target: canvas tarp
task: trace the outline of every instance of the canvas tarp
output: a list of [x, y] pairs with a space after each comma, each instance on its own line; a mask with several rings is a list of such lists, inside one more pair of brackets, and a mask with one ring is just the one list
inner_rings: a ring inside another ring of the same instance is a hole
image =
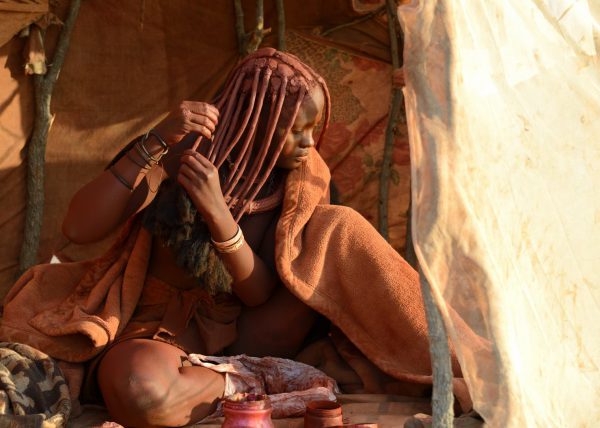
[[[598, 61], [598, 6], [586, 1], [508, 0], [500, 2], [477, 2], [469, 0], [420, 0], [398, 9], [405, 32], [406, 101], [411, 145], [413, 200], [413, 236], [420, 264], [430, 283], [443, 314], [477, 409], [492, 427], [596, 427], [600, 422], [600, 202], [600, 69]], [[493, 344], [488, 351], [470, 346], [470, 337], [463, 335], [465, 322], [475, 334]]]
[[[54, 90], [51, 107], [54, 121], [49, 133], [46, 154], [45, 206], [39, 260], [45, 261], [56, 252], [69, 259], [78, 260], [98, 254], [108, 246], [109, 239], [95, 246], [78, 246], [67, 242], [59, 230], [70, 199], [75, 191], [101, 171], [107, 163], [130, 139], [151, 127], [183, 99], [207, 100], [213, 95], [238, 58], [233, 1], [146, 1], [126, 2], [108, 0], [82, 2], [65, 62]], [[378, 181], [391, 88], [391, 70], [387, 24], [380, 17], [338, 30], [323, 38], [314, 34], [352, 20], [380, 6], [383, 0], [290, 1], [286, 1], [287, 47], [323, 75], [329, 84], [333, 99], [331, 131], [322, 147], [322, 153], [331, 169], [342, 203], [356, 209], [375, 225], [377, 220]], [[23, 74], [23, 53], [25, 39], [14, 37], [0, 48], [0, 155], [0, 199], [3, 209], [0, 213], [0, 296], [4, 296], [15, 279], [23, 234], [26, 193], [26, 142], [32, 128], [34, 109], [31, 77]], [[395, 143], [390, 201], [390, 234], [394, 247], [403, 252], [410, 185], [408, 143], [405, 126], [400, 128]], [[275, 1], [266, 1], [265, 6], [265, 25], [273, 28], [272, 36], [264, 41], [267, 46], [276, 44]], [[255, 0], [244, 0], [247, 32], [255, 25]], [[46, 54], [50, 58], [60, 26], [52, 25], [47, 29]], [[68, 0], [53, 2], [52, 12], [64, 20]]]
[[48, 0], [34, 0], [20, 1], [0, 0], [0, 46], [4, 45], [17, 33], [32, 23], [37, 21], [49, 12]]

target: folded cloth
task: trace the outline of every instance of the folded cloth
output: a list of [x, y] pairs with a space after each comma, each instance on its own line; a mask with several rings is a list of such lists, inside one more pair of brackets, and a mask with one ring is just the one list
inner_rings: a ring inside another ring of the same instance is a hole
[[[268, 394], [273, 409], [272, 418], [283, 418], [303, 415], [308, 402], [316, 400], [335, 400], [335, 394], [339, 392], [336, 382], [319, 370], [311, 366], [288, 359], [269, 357], [260, 358], [243, 355], [224, 357], [207, 356], [199, 354], [191, 354], [187, 357], [191, 363], [225, 374], [225, 397], [239, 393]], [[223, 416], [221, 404], [209, 418]]]
[[0, 348], [0, 426], [21, 427], [36, 427], [55, 428], [64, 427], [71, 412], [71, 402], [66, 382], [56, 362], [47, 355], [29, 346], [22, 344], [2, 342]]
[[123, 331], [114, 343], [133, 338], [150, 338], [175, 345], [187, 353], [200, 352], [207, 354], [214, 354], [220, 352], [234, 341], [237, 335], [236, 322], [241, 310], [241, 303], [230, 294], [220, 293], [211, 297], [204, 288], [180, 289], [148, 274], [137, 307], [132, 317]]

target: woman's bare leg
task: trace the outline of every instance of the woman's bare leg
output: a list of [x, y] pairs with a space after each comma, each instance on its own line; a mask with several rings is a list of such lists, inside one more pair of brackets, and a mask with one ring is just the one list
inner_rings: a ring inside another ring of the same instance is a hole
[[145, 339], [131, 339], [118, 344], [108, 351], [100, 363], [97, 375], [100, 388], [106, 405], [112, 417], [118, 422], [124, 425], [134, 427], [173, 426], [182, 426], [202, 419], [213, 411], [215, 402], [224, 392], [224, 379], [222, 375], [206, 368], [195, 366], [182, 368], [182, 361], [186, 359], [186, 354], [176, 347], [162, 342]]
[[238, 338], [226, 351], [228, 355], [245, 354], [258, 357], [269, 356], [292, 358], [298, 353], [303, 342], [318, 318], [318, 314], [308, 306], [294, 296], [284, 285], [280, 285], [266, 303], [258, 306], [244, 308], [237, 322]]

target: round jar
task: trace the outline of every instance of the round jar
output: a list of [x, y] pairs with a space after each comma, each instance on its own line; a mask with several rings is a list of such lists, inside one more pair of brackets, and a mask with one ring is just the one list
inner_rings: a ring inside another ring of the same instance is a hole
[[223, 428], [274, 428], [271, 418], [272, 408], [268, 397], [264, 396], [247, 396], [249, 397], [238, 398], [234, 400], [225, 399], [222, 404], [225, 419], [222, 425]]
[[322, 428], [339, 426], [343, 424], [342, 417], [342, 410], [340, 405], [333, 401], [313, 401], [308, 403], [306, 410], [304, 421], [304, 428]]

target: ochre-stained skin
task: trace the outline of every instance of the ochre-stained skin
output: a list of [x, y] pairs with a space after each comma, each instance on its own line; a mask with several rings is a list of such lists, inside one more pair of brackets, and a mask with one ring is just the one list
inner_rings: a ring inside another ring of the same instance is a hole
[[[213, 239], [223, 242], [234, 235], [239, 223], [247, 242], [236, 253], [220, 255], [233, 279], [232, 290], [244, 307], [237, 322], [238, 338], [224, 353], [293, 358], [317, 319], [317, 314], [293, 296], [280, 282], [275, 270], [274, 251], [275, 228], [280, 208], [248, 215], [246, 211], [274, 169], [287, 170], [299, 167], [314, 144], [312, 133], [324, 115], [324, 129], [328, 121], [330, 100], [326, 85], [320, 77], [294, 57], [269, 49], [261, 49], [243, 60], [233, 72], [221, 95], [213, 104], [187, 100], [154, 128], [171, 147], [163, 167], [155, 166], [148, 173], [123, 155], [112, 167], [136, 188], [132, 193], [107, 170], [83, 188], [73, 197], [62, 230], [74, 242], [84, 243], [101, 239], [151, 202], [157, 185], [167, 176], [174, 177], [186, 192], [207, 224]], [[184, 367], [185, 353], [173, 345], [148, 339], [130, 339], [113, 346], [100, 361], [97, 377], [103, 397], [112, 417], [124, 426], [181, 426], [201, 419], [211, 412], [215, 401], [223, 395], [224, 381], [222, 375], [198, 366]], [[179, 267], [171, 250], [155, 239], [148, 274], [179, 288], [186, 289], [196, 287], [198, 280]], [[186, 335], [182, 346], [189, 350], [202, 353], [203, 345], [197, 337]], [[146, 144], [152, 152], [159, 153], [160, 145], [150, 137]]]

